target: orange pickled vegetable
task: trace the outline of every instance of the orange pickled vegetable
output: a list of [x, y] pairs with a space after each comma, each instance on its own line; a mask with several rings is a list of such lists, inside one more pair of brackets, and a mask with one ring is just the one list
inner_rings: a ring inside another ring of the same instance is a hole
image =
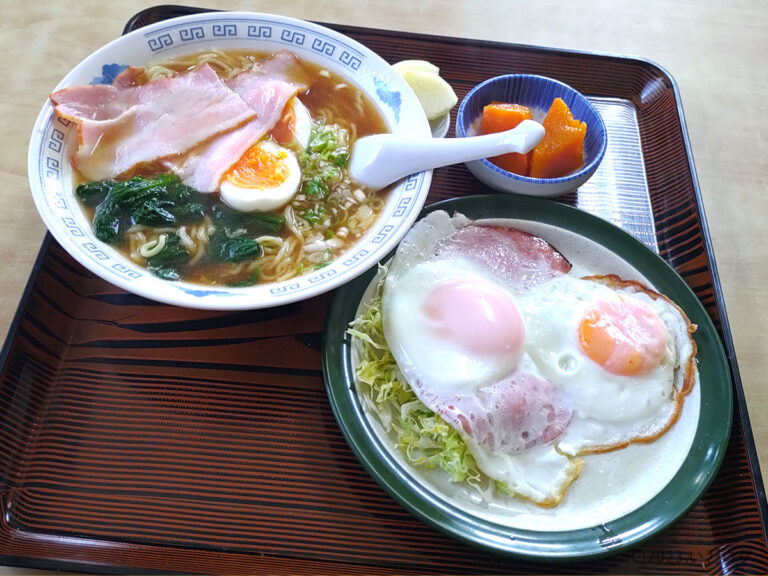
[[586, 133], [587, 127], [586, 123], [574, 119], [566, 103], [561, 98], [555, 98], [542, 124], [546, 130], [543, 140], [532, 150], [528, 176], [535, 178], [553, 178], [563, 176], [580, 168], [584, 165], [583, 154], [583, 143]]
[[[516, 104], [495, 102], [484, 107], [482, 117], [481, 134], [489, 134], [513, 129], [525, 119], [532, 119], [532, 113], [528, 107]], [[489, 158], [489, 160], [504, 170], [522, 175], [528, 175], [529, 154], [510, 153]]]

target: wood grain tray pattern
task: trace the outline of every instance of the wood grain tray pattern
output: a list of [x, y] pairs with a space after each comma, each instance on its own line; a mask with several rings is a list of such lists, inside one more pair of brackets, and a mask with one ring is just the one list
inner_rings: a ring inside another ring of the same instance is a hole
[[[391, 61], [415, 57], [433, 60], [461, 97], [480, 80], [509, 71], [539, 73], [557, 78], [592, 96], [626, 98], [636, 106], [659, 251], [693, 288], [722, 333], [732, 364], [737, 399], [731, 440], [721, 471], [700, 503], [674, 527], [643, 546], [596, 562], [544, 565], [497, 557], [449, 539], [411, 516], [384, 493], [359, 464], [345, 442], [330, 411], [322, 378], [319, 346], [330, 295], [275, 309], [232, 313], [189, 310], [158, 304], [126, 293], [92, 275], [68, 256], [49, 235], [44, 243], [0, 360], [0, 562], [5, 564], [103, 572], [167, 572], [311, 574], [568, 573], [767, 573], [768, 557], [763, 518], [765, 500], [732, 345], [674, 83], [660, 68], [642, 60], [335, 26]], [[435, 171], [430, 201], [486, 190], [461, 165]], [[143, 12], [128, 24], [132, 28], [182, 13], [188, 9], [161, 7]], [[562, 200], [577, 205], [577, 192]]]

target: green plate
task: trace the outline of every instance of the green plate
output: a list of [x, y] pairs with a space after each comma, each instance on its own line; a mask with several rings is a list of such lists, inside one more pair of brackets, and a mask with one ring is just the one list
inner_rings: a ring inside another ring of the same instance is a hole
[[712, 481], [724, 455], [731, 427], [732, 399], [730, 372], [725, 354], [714, 325], [694, 293], [673, 269], [657, 255], [624, 231], [583, 211], [543, 199], [510, 195], [484, 195], [447, 200], [427, 207], [424, 213], [438, 209], [460, 212], [473, 219], [492, 218], [510, 218], [547, 223], [584, 236], [606, 247], [631, 264], [659, 290], [677, 303], [698, 327], [695, 337], [698, 350], [701, 402], [699, 421], [693, 444], [681, 468], [661, 492], [640, 508], [620, 518], [592, 528], [567, 531], [532, 531], [506, 527], [474, 516], [438, 496], [414, 479], [407, 468], [396, 461], [381, 443], [364, 413], [355, 390], [351, 360], [351, 338], [345, 333], [349, 322], [353, 319], [363, 295], [375, 274], [375, 268], [336, 291], [327, 319], [323, 347], [323, 369], [329, 399], [337, 421], [352, 450], [374, 479], [398, 502], [417, 517], [452, 537], [500, 553], [542, 560], [594, 558], [614, 553], [639, 543], [663, 530], [691, 509]]

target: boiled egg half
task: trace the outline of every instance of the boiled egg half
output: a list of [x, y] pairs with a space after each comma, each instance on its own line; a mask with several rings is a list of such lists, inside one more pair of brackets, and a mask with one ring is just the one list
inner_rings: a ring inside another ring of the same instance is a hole
[[312, 119], [308, 110], [304, 105], [297, 97], [293, 97], [286, 105], [282, 115], [280, 119], [274, 127], [271, 132], [272, 137], [281, 145], [303, 150], [308, 146], [310, 138], [312, 125]]
[[301, 181], [301, 173], [296, 156], [292, 151], [277, 144], [270, 140], [263, 140], [250, 147], [240, 159], [225, 175], [220, 186], [220, 193], [222, 201], [235, 210], [246, 212], [263, 212], [277, 209], [288, 203], [296, 193]]

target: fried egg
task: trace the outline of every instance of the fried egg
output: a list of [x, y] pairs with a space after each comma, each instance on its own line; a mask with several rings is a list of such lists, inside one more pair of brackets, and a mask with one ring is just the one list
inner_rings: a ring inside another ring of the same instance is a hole
[[394, 354], [407, 359], [409, 368], [433, 381], [445, 393], [454, 394], [476, 382], [489, 382], [515, 370], [521, 360], [525, 330], [519, 308], [512, 294], [494, 282], [493, 278], [470, 262], [453, 259], [426, 260], [401, 276], [389, 275], [387, 295], [384, 306], [387, 311], [386, 321], [387, 339]]
[[220, 185], [220, 193], [222, 201], [235, 210], [246, 212], [263, 212], [277, 209], [288, 203], [297, 192], [301, 179], [301, 173], [296, 156], [292, 151], [277, 144], [270, 140], [263, 140], [250, 147], [240, 159], [225, 175]]
[[624, 447], [633, 442], [650, 442], [665, 432], [677, 419], [685, 396], [693, 384], [695, 344], [690, 335], [694, 329], [682, 311], [669, 300], [636, 282], [623, 281], [614, 276], [581, 278], [562, 276], [530, 289], [521, 300], [527, 330], [526, 349], [543, 375], [563, 393], [566, 404], [574, 409], [573, 419], [558, 441], [558, 448], [567, 454], [580, 455], [609, 451]]
[[570, 421], [571, 411], [564, 407], [557, 389], [540, 376], [532, 360], [525, 352], [526, 329], [518, 296], [498, 277], [473, 261], [456, 256], [440, 257], [435, 255], [437, 243], [468, 222], [461, 216], [450, 218], [445, 212], [437, 212], [420, 221], [404, 240], [388, 270], [382, 297], [382, 318], [385, 338], [403, 376], [420, 399], [462, 434], [480, 469], [491, 478], [503, 482], [516, 494], [542, 506], [553, 506], [561, 500], [568, 486], [580, 473], [581, 460], [558, 453], [553, 443]]

